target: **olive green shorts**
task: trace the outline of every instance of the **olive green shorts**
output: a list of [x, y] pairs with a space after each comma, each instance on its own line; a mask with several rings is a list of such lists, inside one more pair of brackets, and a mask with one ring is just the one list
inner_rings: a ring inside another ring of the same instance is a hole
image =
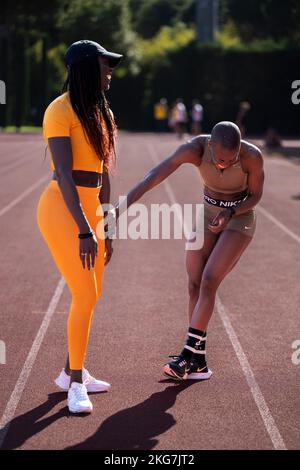
[[[232, 230], [237, 231], [246, 235], [246, 236], [253, 237], [256, 227], [256, 213], [254, 209], [250, 209], [250, 210], [242, 214], [238, 215], [234, 215], [229, 221], [224, 230]], [[196, 232], [202, 232], [204, 228], [204, 233], [213, 233], [209, 230], [208, 226], [216, 216], [222, 209], [221, 207], [214, 205], [210, 204], [204, 200], [203, 204], [204, 208], [204, 226], [200, 221], [197, 220]], [[199, 211], [198, 217], [203, 217], [203, 211]]]

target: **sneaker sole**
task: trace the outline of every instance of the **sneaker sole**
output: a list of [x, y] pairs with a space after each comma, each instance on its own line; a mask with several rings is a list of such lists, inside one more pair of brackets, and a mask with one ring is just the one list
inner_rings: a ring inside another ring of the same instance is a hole
[[190, 373], [187, 378], [193, 380], [209, 380], [212, 375], [212, 371], [210, 370], [207, 371], [209, 372], [201, 373]]
[[70, 412], [71, 413], [75, 413], [73, 414], [80, 413], [84, 413], [88, 414], [92, 412], [93, 410], [93, 408], [89, 409], [91, 408], [85, 408], [78, 410], [80, 409], [72, 409], [69, 405], [68, 408]]
[[188, 372], [187, 374], [186, 372], [184, 376], [179, 376], [170, 368], [168, 364], [164, 366], [163, 371], [166, 376], [175, 380], [182, 381], [182, 380], [186, 380], [188, 376]]

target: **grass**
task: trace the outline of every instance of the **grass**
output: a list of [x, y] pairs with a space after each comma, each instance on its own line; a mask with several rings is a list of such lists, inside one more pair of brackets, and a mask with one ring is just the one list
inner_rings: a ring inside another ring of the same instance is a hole
[[6, 127], [2, 127], [1, 130], [2, 132], [13, 133], [17, 132], [24, 133], [38, 133], [42, 132], [42, 127], [32, 126], [22, 126], [19, 128], [18, 128], [14, 126], [8, 126]]

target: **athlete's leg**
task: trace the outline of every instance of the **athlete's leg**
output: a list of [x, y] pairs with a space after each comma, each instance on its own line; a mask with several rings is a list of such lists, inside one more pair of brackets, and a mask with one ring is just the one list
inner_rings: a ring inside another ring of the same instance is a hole
[[[95, 260], [93, 285], [92, 290], [96, 289], [95, 290], [96, 302], [101, 295], [102, 291], [103, 276], [104, 266], [104, 251], [105, 249], [104, 236], [103, 213], [100, 206], [97, 209], [97, 218], [96, 215], [96, 211], [91, 211], [89, 215], [89, 222], [94, 232], [97, 236], [98, 246], [98, 255]], [[93, 308], [91, 314], [89, 317], [89, 321], [86, 332], [88, 341], [91, 326], [93, 317]], [[71, 374], [70, 367], [70, 359], [68, 354], [65, 367], [65, 372], [69, 375]], [[69, 318], [69, 324], [71, 319]]]
[[199, 297], [201, 280], [203, 271], [206, 263], [218, 239], [219, 235], [214, 234], [205, 232], [204, 235], [204, 240], [203, 247], [199, 250], [187, 250], [186, 257], [186, 268], [188, 276], [188, 288], [189, 296], [188, 315], [189, 323], [190, 323], [193, 311], [197, 302]]
[[206, 351], [206, 330], [213, 311], [216, 292], [219, 285], [226, 275], [230, 271], [240, 258], [243, 252], [252, 240], [252, 238], [238, 231], [228, 230], [224, 230], [220, 235], [206, 263], [202, 273], [199, 298], [194, 309], [185, 345], [180, 355], [172, 361], [164, 365], [164, 373], [171, 378], [178, 380], [186, 379], [188, 377], [199, 380], [208, 379], [212, 373], [207, 367], [205, 349]]
[[[251, 241], [255, 231], [256, 221], [256, 213], [252, 210], [236, 218], [234, 216], [230, 221], [227, 228], [221, 233], [207, 260], [203, 269], [203, 262], [200, 269], [202, 273], [200, 284], [200, 294], [194, 309], [185, 345], [179, 356], [164, 366], [164, 373], [168, 376], [174, 379], [181, 380], [187, 377], [198, 380], [209, 379], [212, 373], [208, 368], [206, 361], [206, 348], [207, 326], [212, 314], [214, 306], [216, 292], [218, 287], [227, 274], [232, 270]], [[217, 206], [213, 206], [204, 203], [204, 232], [208, 231], [208, 221], [214, 217], [219, 209]], [[194, 280], [197, 276], [197, 272], [194, 271]]]
[[[100, 261], [104, 259], [104, 242], [98, 240], [98, 255], [95, 262], [94, 271], [95, 275], [93, 289], [95, 288], [96, 292], [96, 302], [101, 295], [102, 291], [103, 273], [103, 267], [104, 261]], [[65, 372], [69, 375], [71, 374], [70, 361], [69, 354], [68, 354], [65, 367]], [[86, 333], [88, 339], [93, 317], [92, 313], [89, 318], [89, 322]]]
[[205, 331], [212, 314], [215, 302], [216, 291], [220, 284], [227, 274], [239, 260], [242, 254], [253, 238], [238, 231], [230, 230], [225, 230], [220, 236], [205, 266], [202, 276], [199, 299], [193, 312], [190, 326], [198, 330]]
[[[104, 266], [104, 240], [97, 237], [98, 245], [98, 255], [95, 260], [94, 268], [89, 273], [87, 269], [83, 270], [82, 265], [80, 267], [80, 274], [77, 278], [80, 284], [74, 289], [75, 284], [73, 280], [73, 287], [72, 302], [68, 319], [68, 347], [69, 351], [68, 360], [71, 371], [71, 382], [76, 375], [78, 366], [82, 370], [87, 349], [92, 321], [93, 320], [94, 308], [102, 292], [102, 286]], [[88, 207], [86, 204], [86, 213], [89, 215], [89, 221], [92, 228], [97, 235], [104, 232], [102, 221], [95, 217], [95, 210], [88, 214]], [[87, 273], [91, 274], [90, 279], [86, 275]], [[75, 360], [77, 365], [74, 368]]]
[[[71, 381], [81, 381], [81, 372], [87, 348], [91, 322], [95, 305], [101, 293], [103, 266], [104, 241], [98, 241], [99, 249], [98, 256], [95, 261], [95, 269], [83, 269], [79, 256], [78, 228], [67, 207], [55, 182], [51, 182], [49, 186], [40, 199], [37, 214], [39, 227], [46, 241], [58, 268], [65, 280], [70, 290], [72, 297], [67, 326], [68, 334], [68, 345], [70, 362], [69, 366], [72, 372]], [[81, 202], [93, 229], [95, 224], [97, 204], [96, 198], [89, 197], [89, 193], [85, 194], [90, 188], [80, 189]]]

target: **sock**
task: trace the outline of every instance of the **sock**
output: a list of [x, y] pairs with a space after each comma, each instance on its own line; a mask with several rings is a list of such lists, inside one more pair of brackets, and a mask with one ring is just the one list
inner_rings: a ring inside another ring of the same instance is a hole
[[206, 333], [200, 330], [190, 327], [188, 330], [188, 334], [187, 338], [186, 343], [180, 355], [182, 357], [187, 361], [191, 361], [192, 358], [195, 353], [197, 353], [198, 349], [201, 345], [201, 342]]
[[192, 361], [200, 368], [202, 368], [206, 366], [207, 365], [206, 360], [206, 347], [207, 333], [205, 330], [202, 340], [201, 340], [197, 343], [195, 347], [196, 351], [194, 353], [192, 357]]

